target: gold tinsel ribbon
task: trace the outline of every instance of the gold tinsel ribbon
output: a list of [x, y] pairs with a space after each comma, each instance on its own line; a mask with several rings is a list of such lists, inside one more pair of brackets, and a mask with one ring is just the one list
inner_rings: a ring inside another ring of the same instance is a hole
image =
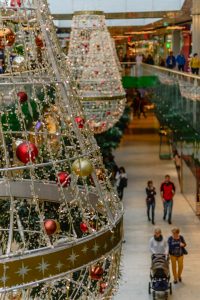
[[1, 259], [0, 264], [0, 276], [1, 280], [0, 285], [0, 290], [8, 289], [17, 287], [21, 287], [37, 283], [38, 282], [44, 282], [49, 280], [49, 278], [62, 276], [62, 274], [68, 273], [90, 264], [95, 261], [104, 257], [122, 241], [123, 222], [122, 218], [111, 232], [109, 229], [101, 234], [94, 236], [91, 238], [89, 237], [79, 243], [75, 243], [71, 245], [68, 244], [31, 254], [11, 258]]

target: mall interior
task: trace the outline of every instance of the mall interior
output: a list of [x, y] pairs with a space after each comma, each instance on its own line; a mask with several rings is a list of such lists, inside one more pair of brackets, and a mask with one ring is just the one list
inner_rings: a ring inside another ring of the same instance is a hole
[[109, 0], [0, 0], [0, 300], [110, 300], [148, 300], [153, 299], [200, 300], [200, 124], [200, 0]]

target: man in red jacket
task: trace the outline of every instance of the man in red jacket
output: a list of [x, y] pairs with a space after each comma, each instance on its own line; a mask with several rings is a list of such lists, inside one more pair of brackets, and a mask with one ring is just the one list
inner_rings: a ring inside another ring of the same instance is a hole
[[175, 187], [174, 183], [170, 181], [170, 176], [168, 175], [165, 176], [165, 181], [162, 183], [160, 188], [161, 196], [163, 200], [164, 210], [164, 214], [163, 218], [165, 221], [168, 211], [168, 223], [171, 224], [172, 211], [173, 205], [173, 199], [175, 192]]

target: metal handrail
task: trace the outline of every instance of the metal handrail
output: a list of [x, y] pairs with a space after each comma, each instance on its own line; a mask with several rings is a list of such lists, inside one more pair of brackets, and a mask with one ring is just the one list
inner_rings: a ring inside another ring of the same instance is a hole
[[[186, 77], [193, 78], [191, 79], [196, 79], [200, 80], [200, 76], [198, 75], [191, 74], [186, 72], [183, 72], [167, 68], [168, 67], [163, 67], [155, 65], [145, 64], [147, 63], [141, 63], [141, 66], [150, 68], [163, 72], [179, 75]], [[130, 65], [135, 66], [137, 65], [136, 62], [121, 62], [119, 63], [123, 66], [124, 65]]]

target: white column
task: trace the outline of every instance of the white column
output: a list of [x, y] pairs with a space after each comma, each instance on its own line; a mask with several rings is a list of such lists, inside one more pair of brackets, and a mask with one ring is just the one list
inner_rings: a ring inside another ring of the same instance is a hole
[[196, 53], [200, 54], [200, 0], [193, 0], [192, 15], [192, 40], [193, 42], [192, 53]]

